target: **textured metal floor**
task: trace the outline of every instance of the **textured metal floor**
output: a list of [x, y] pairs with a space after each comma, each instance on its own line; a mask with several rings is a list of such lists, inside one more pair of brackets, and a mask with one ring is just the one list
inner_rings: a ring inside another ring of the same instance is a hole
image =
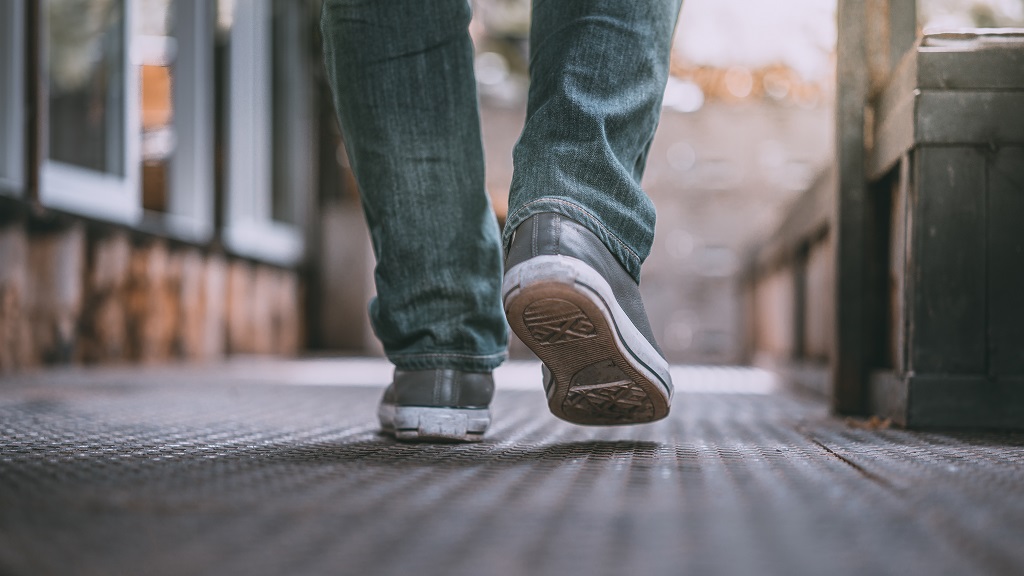
[[379, 389], [365, 387], [281, 386], [193, 371], [179, 375], [119, 374], [0, 381], [0, 574], [830, 574], [1024, 574], [1024, 435], [944, 434], [862, 429], [828, 418], [816, 403], [780, 394], [679, 393], [668, 421], [626, 429], [582, 428], [560, 423], [546, 414], [541, 392], [507, 391], [498, 394], [495, 427], [482, 445], [401, 445], [377, 434], [374, 411]]

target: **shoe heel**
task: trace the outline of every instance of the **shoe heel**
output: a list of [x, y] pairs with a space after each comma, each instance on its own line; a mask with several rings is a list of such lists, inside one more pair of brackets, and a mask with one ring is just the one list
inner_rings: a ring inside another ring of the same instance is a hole
[[385, 430], [393, 432], [396, 439], [403, 441], [477, 442], [481, 440], [490, 423], [490, 414], [488, 409], [470, 409], [402, 406], [396, 407], [382, 407], [379, 414], [382, 426]]

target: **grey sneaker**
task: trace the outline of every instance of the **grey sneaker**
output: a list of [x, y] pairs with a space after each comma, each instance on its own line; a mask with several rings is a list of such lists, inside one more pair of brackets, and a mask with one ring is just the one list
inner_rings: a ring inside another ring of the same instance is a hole
[[611, 425], [651, 422], [668, 416], [673, 390], [668, 363], [654, 339], [640, 295], [639, 286], [593, 233], [565, 216], [547, 213], [533, 216], [516, 228], [507, 257], [502, 291], [505, 312], [512, 331], [544, 362], [544, 384], [551, 412], [561, 419], [578, 424]]
[[492, 374], [464, 372], [450, 369], [436, 369], [419, 371], [395, 371], [393, 382], [385, 391], [379, 407], [378, 414], [382, 429], [402, 441], [476, 442], [481, 440], [490, 423], [489, 405], [495, 392]]

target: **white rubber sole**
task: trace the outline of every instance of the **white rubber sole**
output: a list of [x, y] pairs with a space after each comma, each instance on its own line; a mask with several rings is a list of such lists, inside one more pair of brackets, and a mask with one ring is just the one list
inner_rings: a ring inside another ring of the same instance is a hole
[[673, 392], [668, 364], [633, 324], [617, 302], [610, 286], [602, 276], [582, 261], [567, 256], [538, 256], [518, 265], [506, 272], [503, 283], [504, 307], [511, 328], [545, 365], [548, 380], [545, 384], [550, 411], [557, 417], [576, 424], [607, 425], [635, 424], [656, 421], [668, 415]]
[[393, 435], [399, 441], [451, 442], [480, 442], [491, 421], [489, 409], [462, 409], [456, 408], [401, 406], [382, 403], [377, 411], [383, 431]]

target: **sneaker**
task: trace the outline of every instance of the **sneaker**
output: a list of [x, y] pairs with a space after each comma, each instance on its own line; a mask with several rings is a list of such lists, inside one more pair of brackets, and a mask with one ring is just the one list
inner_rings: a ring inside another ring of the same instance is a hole
[[418, 371], [406, 371], [396, 370], [391, 384], [385, 391], [379, 407], [378, 414], [383, 431], [402, 441], [476, 442], [481, 440], [490, 423], [489, 405], [493, 397], [494, 387], [493, 379], [490, 373], [461, 372], [450, 368]]
[[562, 419], [576, 424], [613, 425], [652, 422], [668, 416], [673, 391], [668, 362], [655, 342], [636, 282], [592, 232], [567, 217], [551, 212], [530, 217], [516, 229], [507, 256], [502, 290], [504, 307], [511, 329], [544, 363], [544, 384], [551, 413]]

